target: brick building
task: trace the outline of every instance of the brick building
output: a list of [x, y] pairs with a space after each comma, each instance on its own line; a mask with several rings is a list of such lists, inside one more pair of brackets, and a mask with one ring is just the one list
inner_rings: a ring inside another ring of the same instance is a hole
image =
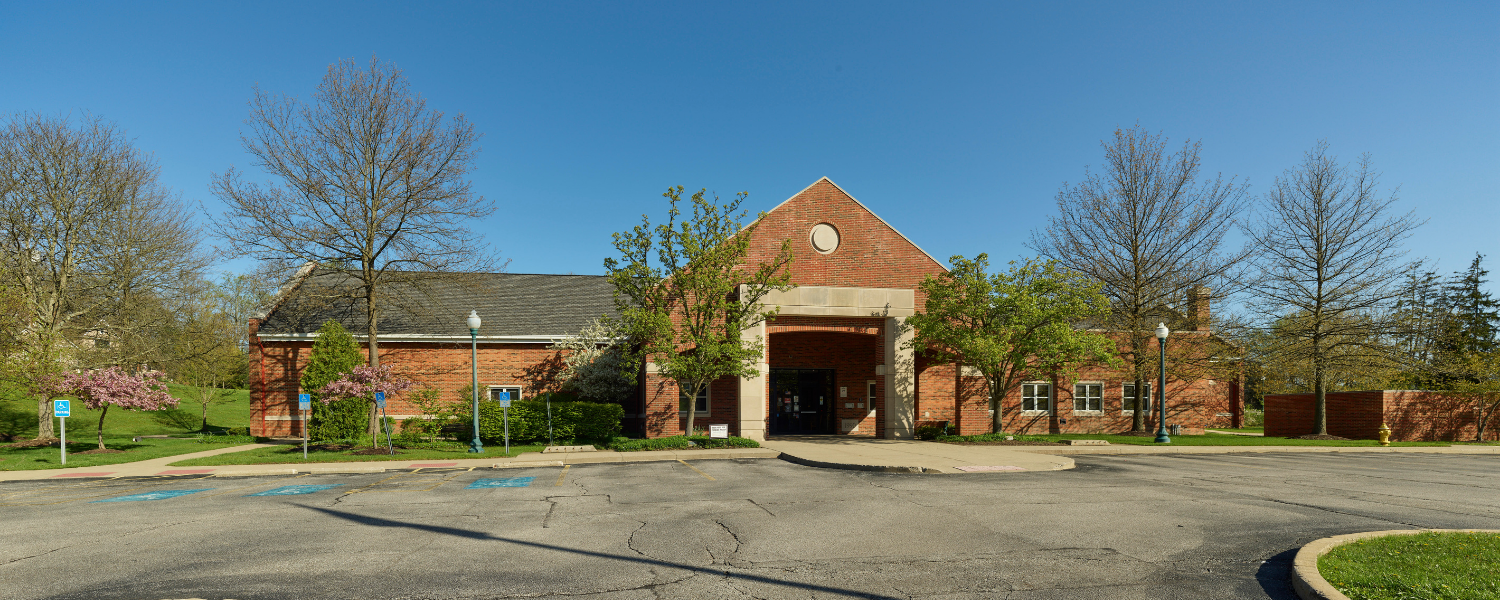
[[[768, 351], [755, 378], [716, 380], [703, 395], [690, 401], [647, 363], [635, 398], [626, 402], [627, 429], [653, 437], [681, 434], [691, 404], [697, 425], [725, 424], [733, 434], [762, 440], [767, 435], [821, 433], [908, 439], [920, 423], [947, 421], [964, 434], [988, 432], [990, 420], [983, 380], [958, 365], [937, 363], [907, 347], [902, 323], [924, 305], [918, 284], [927, 276], [944, 272], [944, 266], [825, 177], [771, 210], [759, 224], [748, 257], [753, 264], [776, 254], [783, 239], [793, 239], [792, 289], [764, 299], [780, 308], [777, 317], [743, 334], [767, 340]], [[449, 395], [469, 384], [470, 340], [463, 319], [475, 309], [485, 321], [478, 338], [480, 387], [493, 395], [507, 389], [529, 397], [554, 385], [545, 376], [562, 360], [548, 345], [581, 329], [590, 319], [612, 311], [612, 291], [602, 276], [471, 274], [435, 280], [402, 292], [382, 313], [380, 355], [401, 372]], [[265, 317], [251, 321], [251, 381], [252, 429], [256, 435], [301, 435], [300, 417], [294, 413], [298, 379], [319, 324], [332, 317], [360, 337], [362, 305], [317, 300], [348, 281], [335, 272], [308, 271], [286, 289]], [[1124, 403], [1135, 392], [1119, 373], [1093, 367], [1081, 371], [1077, 381], [1039, 380], [1026, 384], [1005, 400], [1007, 432], [1112, 432], [1128, 429], [1131, 416]], [[1239, 413], [1239, 381], [1169, 381], [1169, 422], [1193, 428], [1234, 425]], [[1206, 301], [1196, 309], [1185, 336], [1209, 339]], [[394, 398], [388, 410], [397, 418], [419, 414], [415, 407]]]

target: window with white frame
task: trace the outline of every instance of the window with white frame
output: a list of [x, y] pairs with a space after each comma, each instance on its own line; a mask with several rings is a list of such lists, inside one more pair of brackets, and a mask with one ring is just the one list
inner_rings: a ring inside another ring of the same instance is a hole
[[1046, 383], [1022, 383], [1022, 411], [1026, 413], [1045, 413], [1049, 411], [1050, 407], [1051, 385]]
[[504, 399], [515, 401], [521, 399], [521, 386], [491, 386], [489, 389], [489, 399], [492, 401], [498, 401]]
[[[704, 387], [698, 394], [694, 403], [694, 411], [697, 413], [709, 413], [709, 402], [711, 385]], [[679, 387], [679, 411], [686, 412], [689, 406], [688, 391]]]
[[1145, 403], [1141, 405], [1149, 408], [1151, 396], [1151, 387], [1150, 383], [1144, 384], [1142, 388], [1143, 393], [1141, 398], [1137, 398], [1135, 382], [1124, 383], [1122, 387], [1122, 412], [1129, 414], [1133, 414], [1136, 409], [1138, 400]]
[[1102, 412], [1102, 383], [1086, 383], [1075, 383], [1073, 393], [1073, 412]]

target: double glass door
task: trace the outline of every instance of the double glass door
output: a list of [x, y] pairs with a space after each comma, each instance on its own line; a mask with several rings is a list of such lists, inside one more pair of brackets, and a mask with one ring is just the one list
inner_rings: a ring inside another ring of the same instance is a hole
[[831, 369], [774, 369], [770, 370], [770, 384], [772, 392], [770, 434], [812, 434], [835, 433], [834, 415], [835, 397], [835, 371]]

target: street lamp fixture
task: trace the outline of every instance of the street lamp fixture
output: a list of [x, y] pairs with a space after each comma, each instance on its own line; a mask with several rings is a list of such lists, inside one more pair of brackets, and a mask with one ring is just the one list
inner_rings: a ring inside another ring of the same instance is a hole
[[1165, 344], [1170, 332], [1164, 323], [1159, 323], [1155, 330], [1155, 334], [1159, 342], [1159, 350], [1160, 354], [1159, 363], [1159, 379], [1158, 383], [1159, 407], [1158, 430], [1154, 442], [1159, 443], [1170, 443], [1170, 439], [1167, 434], [1165, 421], [1166, 417], [1165, 382]]
[[468, 453], [483, 453], [483, 447], [479, 432], [479, 401], [477, 371], [477, 334], [481, 324], [481, 320], [476, 310], [472, 310], [467, 319], [467, 323], [471, 336], [471, 361], [473, 410], [472, 415], [473, 428], [471, 444]]

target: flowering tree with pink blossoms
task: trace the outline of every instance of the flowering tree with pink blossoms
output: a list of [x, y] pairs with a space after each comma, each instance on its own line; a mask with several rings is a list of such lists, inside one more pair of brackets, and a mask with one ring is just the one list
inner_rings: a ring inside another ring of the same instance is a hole
[[106, 449], [103, 440], [104, 420], [110, 405], [132, 410], [156, 410], [166, 407], [175, 407], [179, 401], [168, 393], [162, 374], [158, 372], [150, 372], [140, 376], [131, 376], [118, 367], [111, 367], [104, 370], [68, 375], [61, 380], [60, 389], [74, 395], [89, 409], [100, 410], [98, 429], [98, 449]]
[[[389, 394], [400, 394], [417, 386], [416, 382], [393, 373], [390, 364], [383, 364], [377, 367], [356, 366], [348, 373], [341, 374], [339, 378], [325, 385], [319, 392], [321, 401], [325, 403], [348, 398], [365, 398], [373, 403], [375, 392], [380, 391]], [[369, 434], [373, 437], [377, 434], [373, 429]]]

